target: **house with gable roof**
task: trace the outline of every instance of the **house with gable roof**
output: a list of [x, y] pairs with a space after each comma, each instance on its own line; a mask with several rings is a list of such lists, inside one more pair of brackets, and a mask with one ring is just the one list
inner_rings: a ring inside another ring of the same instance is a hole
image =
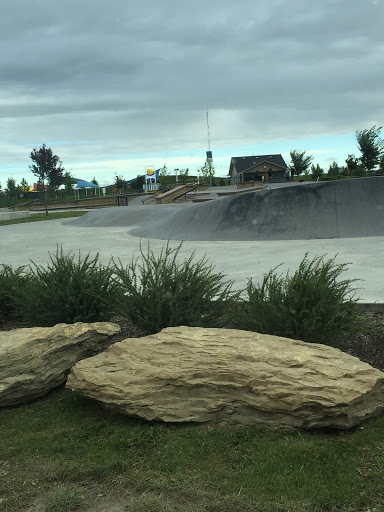
[[275, 154], [273, 155], [265, 155], [236, 157], [232, 157], [229, 170], [230, 182], [232, 184], [244, 183], [250, 181], [261, 181], [264, 177], [264, 182], [286, 182], [285, 173], [288, 167], [281, 154]]

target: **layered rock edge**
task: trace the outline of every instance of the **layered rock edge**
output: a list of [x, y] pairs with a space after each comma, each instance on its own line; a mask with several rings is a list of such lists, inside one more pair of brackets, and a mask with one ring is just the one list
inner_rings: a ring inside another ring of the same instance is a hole
[[238, 425], [263, 425], [288, 428], [313, 428], [326, 427], [346, 429], [357, 425], [362, 421], [378, 414], [384, 409], [384, 373], [333, 347], [240, 330], [182, 327], [173, 327], [143, 338], [131, 338], [115, 344], [99, 355], [78, 362], [71, 371], [66, 386], [128, 416], [168, 422], [191, 422]]
[[43, 396], [51, 390], [65, 382], [70, 369], [81, 359], [94, 355], [104, 350], [110, 345], [112, 336], [120, 332], [120, 326], [108, 322], [80, 323], [72, 324], [58, 324], [53, 327], [44, 327], [26, 328], [0, 332], [0, 406], [12, 406], [28, 402]]

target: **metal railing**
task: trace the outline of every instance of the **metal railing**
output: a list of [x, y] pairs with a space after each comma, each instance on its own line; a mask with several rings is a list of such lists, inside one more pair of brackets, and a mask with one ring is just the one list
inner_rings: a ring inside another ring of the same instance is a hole
[[194, 191], [196, 192], [196, 190], [199, 186], [200, 185], [196, 185], [194, 186], [188, 190], [184, 192], [172, 199], [172, 202], [175, 202], [177, 198], [178, 199], [184, 195], [186, 200], [186, 195], [191, 192]]
[[141, 200], [141, 201], [143, 205], [149, 201], [151, 200], [159, 194], [154, 194], [152, 195]]

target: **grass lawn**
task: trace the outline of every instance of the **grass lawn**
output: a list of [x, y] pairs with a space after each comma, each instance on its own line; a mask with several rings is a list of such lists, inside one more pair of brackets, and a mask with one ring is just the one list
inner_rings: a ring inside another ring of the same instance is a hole
[[174, 425], [144, 422], [108, 412], [96, 403], [70, 391], [59, 389], [33, 404], [0, 410], [0, 511], [54, 511], [121, 512], [125, 511], [146, 512], [281, 512], [360, 511], [383, 512], [384, 505], [384, 416], [366, 423], [361, 427], [350, 431], [286, 432], [255, 428], [211, 427], [203, 425]]
[[60, 211], [62, 212], [49, 212], [48, 216], [44, 213], [33, 214], [29, 217], [17, 219], [0, 221], [0, 226], [15, 224], [34, 222], [41, 221], [52, 220], [64, 218], [77, 217], [84, 215], [87, 211], [64, 211], [66, 212]]

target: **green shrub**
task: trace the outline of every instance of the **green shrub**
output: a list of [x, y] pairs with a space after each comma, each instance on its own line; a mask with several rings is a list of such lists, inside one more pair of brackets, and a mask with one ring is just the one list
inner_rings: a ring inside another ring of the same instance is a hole
[[46, 268], [32, 262], [30, 266], [30, 278], [18, 302], [18, 309], [26, 321], [41, 326], [50, 326], [60, 323], [89, 322], [109, 320], [113, 311], [118, 289], [115, 282], [112, 269], [99, 263], [99, 254], [92, 258], [89, 253], [85, 258], [81, 258], [80, 251], [76, 259], [74, 254], [64, 254], [62, 248], [57, 248], [55, 255], [49, 253], [50, 261]]
[[132, 259], [131, 263], [124, 268], [120, 261], [114, 263], [114, 271], [120, 284], [124, 299], [120, 304], [118, 312], [148, 333], [155, 333], [166, 327], [183, 325], [192, 326], [221, 326], [225, 324], [228, 305], [239, 298], [239, 292], [232, 292], [233, 281], [224, 281], [224, 274], [214, 272], [214, 266], [204, 257], [198, 261], [194, 262], [194, 253], [187, 259], [182, 262], [177, 261], [182, 244], [175, 248], [171, 248], [168, 243], [156, 257], [149, 247], [145, 254], [140, 246], [141, 258]]
[[277, 267], [264, 275], [261, 285], [254, 285], [250, 279], [246, 289], [248, 297], [239, 308], [234, 319], [236, 327], [243, 329], [297, 339], [309, 342], [328, 343], [336, 340], [357, 329], [359, 319], [356, 307], [355, 289], [350, 286], [355, 280], [339, 280], [339, 277], [346, 268], [348, 264], [336, 264], [334, 258], [324, 261], [324, 256], [315, 258], [309, 261], [306, 254], [297, 271], [291, 277], [288, 273], [284, 276], [275, 273]]
[[0, 324], [6, 322], [4, 321], [19, 319], [17, 312], [17, 298], [28, 281], [28, 275], [25, 271], [25, 267], [22, 266], [14, 270], [11, 265], [1, 264], [0, 267]]

